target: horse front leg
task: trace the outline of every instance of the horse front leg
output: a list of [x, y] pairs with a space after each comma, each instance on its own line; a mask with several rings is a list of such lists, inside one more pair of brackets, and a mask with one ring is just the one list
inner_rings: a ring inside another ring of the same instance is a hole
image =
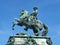
[[15, 24], [12, 25], [12, 30], [14, 30], [14, 28]]
[[18, 23], [18, 20], [16, 19], [14, 19], [12, 27], [12, 30], [14, 30], [15, 25], [19, 24]]

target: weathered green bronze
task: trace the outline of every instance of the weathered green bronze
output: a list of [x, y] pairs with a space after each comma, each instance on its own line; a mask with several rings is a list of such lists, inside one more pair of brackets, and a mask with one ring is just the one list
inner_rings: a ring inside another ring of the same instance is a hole
[[21, 11], [21, 13], [20, 18], [15, 18], [15, 22], [14, 20], [12, 28], [14, 31], [14, 26], [17, 25], [21, 26], [25, 26], [26, 28], [23, 29], [27, 31], [29, 28], [33, 30], [34, 34], [34, 35], [38, 36], [39, 35], [39, 31], [41, 31], [44, 27], [44, 31], [42, 32], [42, 36], [46, 36], [48, 32], [48, 27], [43, 23], [37, 19], [37, 16], [36, 18], [38, 11], [37, 13], [38, 9], [37, 7], [32, 8], [34, 9], [33, 13], [30, 15], [28, 11], [24, 10]]

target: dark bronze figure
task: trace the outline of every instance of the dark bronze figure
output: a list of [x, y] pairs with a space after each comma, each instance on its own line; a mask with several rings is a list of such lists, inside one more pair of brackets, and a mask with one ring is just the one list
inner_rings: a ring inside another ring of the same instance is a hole
[[36, 18], [38, 11], [37, 13], [38, 9], [37, 7], [32, 8], [34, 9], [33, 13], [30, 15], [28, 11], [24, 10], [21, 12], [20, 18], [16, 18], [14, 22], [13, 23], [12, 29], [14, 30], [14, 26], [16, 25], [23, 26], [27, 27], [25, 28], [26, 32], [29, 28], [33, 30], [34, 34], [34, 35], [38, 36], [39, 35], [39, 31], [41, 31], [44, 27], [44, 31], [42, 32], [42, 36], [46, 36], [48, 32], [48, 27], [43, 23], [37, 19], [37, 16]]

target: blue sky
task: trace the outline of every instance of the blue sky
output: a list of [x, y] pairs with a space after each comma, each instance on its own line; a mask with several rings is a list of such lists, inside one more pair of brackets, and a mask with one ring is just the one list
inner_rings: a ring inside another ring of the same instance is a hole
[[[22, 9], [27, 10], [31, 13], [32, 13], [33, 9], [31, 9], [35, 6], [37, 6], [39, 10], [38, 15], [39, 16], [37, 16], [39, 20], [40, 20], [44, 23], [47, 24], [47, 25], [49, 29], [48, 35], [46, 36], [50, 36], [52, 40], [53, 44], [54, 45], [59, 45], [60, 43], [60, 0], [0, 0], [0, 45], [5, 45], [8, 40], [9, 36], [13, 35], [14, 33], [14, 36], [17, 32], [21, 31], [22, 33], [24, 31], [25, 32], [23, 29], [24, 27], [15, 26], [15, 30], [13, 32], [11, 28], [13, 20], [15, 19], [13, 18], [18, 18], [19, 16], [19, 14]], [[31, 33], [30, 34], [34, 32], [31, 30], [26, 31], [29, 33], [27, 34]]]

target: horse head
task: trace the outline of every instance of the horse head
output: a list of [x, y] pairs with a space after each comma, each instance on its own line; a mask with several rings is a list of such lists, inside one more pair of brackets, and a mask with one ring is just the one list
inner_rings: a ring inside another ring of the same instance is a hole
[[[29, 12], [26, 10], [22, 10], [20, 14], [20, 18], [15, 18], [13, 22], [12, 29], [14, 29], [14, 26], [17, 25], [22, 26], [23, 25], [27, 25], [25, 24], [26, 22], [26, 17], [30, 16], [29, 15]], [[25, 23], [24, 24], [24, 22], [25, 22]]]
[[20, 19], [24, 19], [24, 18], [29, 16], [30, 15], [28, 11], [26, 10], [22, 10], [20, 15]]

